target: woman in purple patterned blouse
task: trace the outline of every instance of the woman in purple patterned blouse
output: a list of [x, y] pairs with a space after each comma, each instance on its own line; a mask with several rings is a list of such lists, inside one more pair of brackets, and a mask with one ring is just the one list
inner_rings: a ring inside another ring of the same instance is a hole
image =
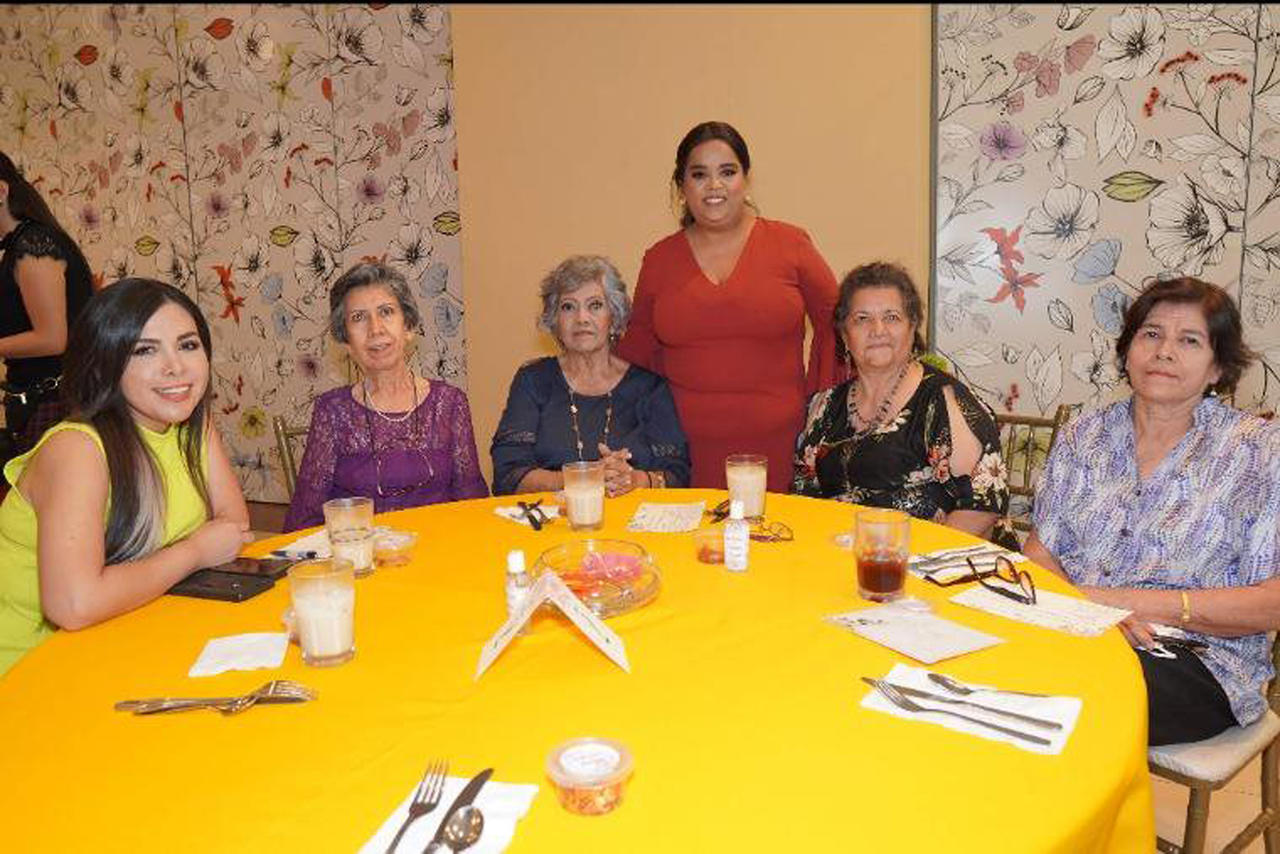
[[489, 495], [480, 471], [468, 402], [464, 392], [442, 381], [416, 377], [406, 361], [406, 345], [420, 325], [420, 315], [402, 274], [381, 263], [361, 263], [347, 270], [335, 283], [330, 294], [330, 334], [345, 346], [363, 377], [360, 382], [322, 394], [316, 399], [294, 495], [284, 525], [286, 532], [323, 523], [322, 503], [335, 497], [372, 496], [377, 512]]
[[[1186, 277], [1152, 284], [1131, 304], [1115, 347], [1133, 393], [1131, 398], [1082, 415], [1059, 435], [1037, 488], [1033, 533], [1023, 550], [1029, 558], [1071, 580], [1088, 599], [1132, 612], [1120, 627], [1138, 653], [1148, 691], [1149, 741], [1154, 745], [1198, 741], [1256, 720], [1267, 711], [1261, 690], [1272, 674], [1267, 633], [1280, 625], [1280, 429], [1232, 407], [1215, 396], [1232, 392], [1252, 356], [1243, 341], [1240, 314], [1226, 291], [1197, 279]], [[1198, 649], [1154, 637], [1157, 633], [1199, 643]]]

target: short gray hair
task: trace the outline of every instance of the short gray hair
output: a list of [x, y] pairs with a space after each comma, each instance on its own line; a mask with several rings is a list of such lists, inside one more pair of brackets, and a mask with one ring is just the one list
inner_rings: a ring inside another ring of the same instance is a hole
[[586, 285], [600, 281], [611, 315], [610, 336], [617, 339], [625, 329], [630, 316], [631, 304], [625, 283], [617, 269], [609, 259], [596, 255], [576, 255], [565, 260], [544, 277], [540, 285], [541, 311], [537, 324], [540, 329], [556, 336], [556, 315], [560, 298]]
[[386, 286], [396, 298], [408, 329], [416, 331], [421, 331], [421, 315], [403, 274], [389, 265], [378, 262], [363, 262], [350, 267], [334, 282], [329, 295], [330, 308], [329, 331], [332, 337], [340, 343], [347, 343], [345, 300], [350, 291], [359, 288], [380, 285]]

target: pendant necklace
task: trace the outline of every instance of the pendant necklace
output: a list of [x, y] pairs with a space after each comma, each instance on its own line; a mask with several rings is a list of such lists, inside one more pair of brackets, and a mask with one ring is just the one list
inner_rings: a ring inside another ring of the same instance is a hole
[[[370, 435], [371, 451], [375, 465], [375, 487], [379, 497], [385, 497], [381, 483], [381, 466], [376, 442], [375, 423], [369, 413], [371, 409], [390, 423], [402, 423], [412, 417], [418, 409], [418, 399], [416, 379], [411, 375], [413, 382], [413, 408], [402, 416], [392, 418], [377, 408], [373, 403], [367, 384], [367, 380], [361, 384], [365, 399], [365, 416]], [[418, 423], [414, 422], [412, 433], [416, 439]]]
[[[570, 403], [569, 410], [571, 417], [571, 423], [579, 461], [583, 461], [584, 445], [580, 431], [578, 419], [578, 408], [575, 395], [571, 386], [566, 382], [568, 387]], [[611, 426], [612, 412], [612, 389], [606, 395], [607, 403], [606, 408], [604, 428], [602, 433], [601, 442], [607, 446]]]

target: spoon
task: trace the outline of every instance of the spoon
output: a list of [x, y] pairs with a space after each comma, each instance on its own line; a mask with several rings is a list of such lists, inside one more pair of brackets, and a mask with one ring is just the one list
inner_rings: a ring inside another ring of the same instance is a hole
[[951, 692], [964, 696], [980, 692], [1006, 694], [1042, 698], [1046, 698], [1050, 695], [1027, 692], [998, 689], [972, 688], [943, 674], [930, 672], [927, 675], [930, 680]]
[[459, 808], [445, 820], [442, 842], [433, 842], [426, 850], [425, 854], [444, 851], [460, 851], [473, 845], [482, 834], [484, 823], [483, 815], [479, 808], [471, 805]]

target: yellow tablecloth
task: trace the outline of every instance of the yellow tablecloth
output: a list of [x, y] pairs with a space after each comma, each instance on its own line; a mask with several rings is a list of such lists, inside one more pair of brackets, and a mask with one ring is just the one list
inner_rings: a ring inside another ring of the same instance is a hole
[[[1116, 630], [1100, 638], [1076, 638], [982, 614], [944, 601], [955, 592], [910, 579], [909, 592], [933, 602], [939, 614], [1007, 639], [1007, 643], [938, 665], [958, 678], [1084, 698], [1083, 712], [1062, 756], [1042, 756], [976, 737], [861, 709], [863, 674], [882, 675], [903, 657], [820, 620], [859, 606], [851, 557], [830, 542], [831, 534], [851, 527], [851, 507], [824, 501], [770, 494], [767, 514], [794, 527], [795, 543], [753, 544], [745, 575], [695, 562], [689, 534], [625, 534], [625, 523], [640, 500], [718, 502], [723, 491], [642, 491], [608, 502], [605, 535], [638, 540], [663, 569], [663, 592], [652, 605], [609, 622], [626, 642], [633, 673], [622, 673], [565, 621], [547, 617], [511, 646], [478, 682], [472, 679], [481, 645], [504, 620], [504, 555], [522, 547], [531, 563], [544, 549], [576, 537], [562, 520], [540, 533], [498, 517], [491, 509], [512, 499], [488, 499], [387, 514], [379, 522], [422, 532], [413, 563], [357, 581], [356, 659], [336, 669], [307, 669], [292, 646], [282, 669], [188, 679], [188, 670], [209, 637], [277, 629], [288, 602], [287, 581], [250, 602], [232, 604], [168, 597], [88, 631], [59, 633], [0, 678], [0, 836], [7, 851], [353, 851], [366, 841], [415, 784], [430, 757], [447, 757], [460, 777], [493, 765], [496, 780], [542, 785], [510, 848], [517, 852], [844, 850], [879, 851], [1151, 851], [1154, 837], [1145, 744], [1145, 694], [1138, 663]], [[603, 817], [578, 817], [562, 810], [544, 773], [545, 756], [558, 743], [582, 734], [616, 737], [632, 749], [636, 770], [621, 807]], [[143, 718], [113, 711], [113, 702], [130, 697], [239, 694], [273, 677], [297, 679], [319, 691], [316, 703], [258, 708], [233, 718], [202, 711]], [[941, 526], [916, 522], [912, 530], [914, 551], [967, 544], [971, 539]], [[1066, 585], [1037, 571], [1038, 586], [1062, 590]], [[283, 538], [254, 545], [260, 554], [287, 541]]]

